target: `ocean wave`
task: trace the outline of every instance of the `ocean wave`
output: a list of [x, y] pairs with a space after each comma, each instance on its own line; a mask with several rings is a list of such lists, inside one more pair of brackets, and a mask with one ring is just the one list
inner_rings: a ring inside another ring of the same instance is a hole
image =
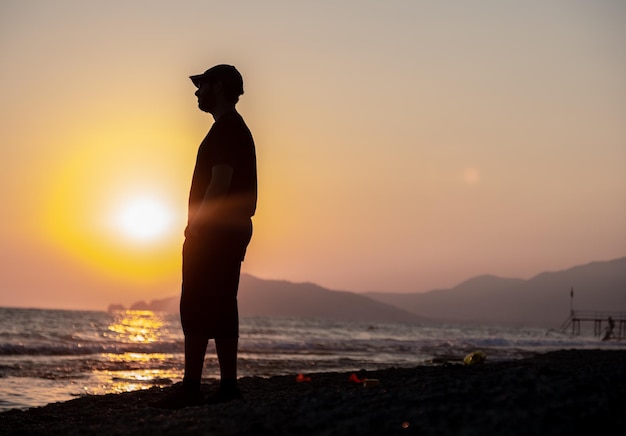
[[67, 344], [12, 344], [8, 343], [0, 344], [0, 356], [80, 356], [105, 353], [110, 354], [140, 353], [145, 354], [155, 354], [162, 353], [167, 354], [176, 353], [180, 353], [184, 350], [182, 343], [171, 343], [159, 342], [161, 343], [137, 344], [108, 344], [104, 343], [88, 344], [81, 343]]

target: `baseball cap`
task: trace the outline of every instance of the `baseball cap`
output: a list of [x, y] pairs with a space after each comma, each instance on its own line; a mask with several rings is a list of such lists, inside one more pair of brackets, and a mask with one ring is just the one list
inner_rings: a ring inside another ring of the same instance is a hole
[[201, 83], [206, 82], [213, 82], [220, 81], [229, 92], [237, 96], [244, 94], [243, 87], [243, 80], [241, 75], [237, 69], [231, 65], [221, 64], [213, 67], [205, 71], [204, 73], [190, 76], [191, 80], [196, 87], [200, 87]]

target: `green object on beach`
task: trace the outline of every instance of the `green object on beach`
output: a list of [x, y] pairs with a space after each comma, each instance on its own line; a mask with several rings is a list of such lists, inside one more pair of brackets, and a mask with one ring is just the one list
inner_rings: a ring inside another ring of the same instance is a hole
[[481, 351], [475, 351], [471, 353], [470, 353], [465, 357], [463, 361], [465, 365], [473, 365], [480, 364], [484, 363], [487, 357], [485, 353]]

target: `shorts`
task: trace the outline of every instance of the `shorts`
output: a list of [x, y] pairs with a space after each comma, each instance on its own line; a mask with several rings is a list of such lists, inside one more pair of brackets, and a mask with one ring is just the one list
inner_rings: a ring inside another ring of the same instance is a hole
[[252, 226], [250, 221], [246, 226], [216, 228], [198, 237], [188, 237], [183, 244], [182, 290], [180, 304], [180, 312], [183, 331], [186, 336], [203, 337], [207, 339], [222, 338], [237, 338], [239, 333], [239, 324], [237, 298], [241, 264], [252, 235]]

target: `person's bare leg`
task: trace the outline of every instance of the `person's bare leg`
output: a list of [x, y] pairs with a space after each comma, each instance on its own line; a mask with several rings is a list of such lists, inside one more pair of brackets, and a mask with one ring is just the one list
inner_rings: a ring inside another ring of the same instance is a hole
[[150, 403], [151, 406], [162, 409], [179, 409], [190, 406], [197, 406], [205, 403], [205, 399], [202, 394], [201, 389], [201, 379], [205, 356], [208, 340], [201, 337], [185, 336], [185, 371], [182, 385], [182, 389], [174, 390], [160, 400]]
[[243, 398], [237, 384], [237, 356], [238, 338], [226, 339], [224, 338], [215, 340], [217, 354], [218, 356], [221, 377], [219, 389], [215, 398], [215, 402], [226, 402]]
[[185, 364], [184, 379], [189, 383], [200, 385], [208, 339], [202, 337], [190, 336], [185, 336]]
[[216, 349], [220, 368], [221, 380], [232, 380], [236, 381], [237, 377], [237, 370], [238, 338], [227, 338], [217, 339], [216, 337], [215, 341]]

